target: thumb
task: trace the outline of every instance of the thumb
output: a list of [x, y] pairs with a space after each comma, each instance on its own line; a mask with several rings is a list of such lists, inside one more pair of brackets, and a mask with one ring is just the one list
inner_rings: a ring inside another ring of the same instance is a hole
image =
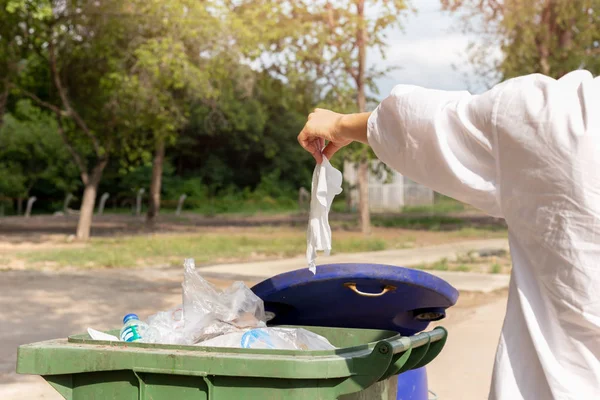
[[334, 142], [329, 142], [323, 151], [323, 156], [325, 156], [328, 160], [332, 160], [331, 159], [335, 153], [343, 147], [343, 146], [340, 145]]

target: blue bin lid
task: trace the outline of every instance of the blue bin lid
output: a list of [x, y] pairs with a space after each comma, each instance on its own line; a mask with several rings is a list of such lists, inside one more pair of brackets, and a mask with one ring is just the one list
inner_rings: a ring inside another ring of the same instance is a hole
[[430, 322], [444, 318], [446, 309], [455, 304], [458, 297], [458, 291], [445, 281], [423, 271], [388, 265], [374, 264], [358, 264], [351, 263], [321, 265], [317, 267], [317, 274], [313, 275], [307, 268], [277, 275], [258, 284], [252, 288], [253, 292], [265, 301], [265, 309], [272, 317], [268, 324], [281, 325], [296, 325], [395, 330], [404, 335], [412, 335], [425, 329]]

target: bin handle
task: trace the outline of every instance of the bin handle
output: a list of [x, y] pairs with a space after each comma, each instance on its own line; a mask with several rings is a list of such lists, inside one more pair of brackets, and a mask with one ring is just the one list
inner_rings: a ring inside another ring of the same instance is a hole
[[447, 335], [447, 331], [444, 328], [438, 327], [430, 331], [421, 333], [408, 337], [403, 336], [398, 338], [394, 340], [389, 341], [393, 348], [393, 353], [396, 354], [406, 351], [411, 348], [419, 347], [429, 343], [437, 342], [445, 339]]
[[393, 291], [397, 288], [396, 287], [391, 285], [386, 285], [383, 290], [379, 293], [369, 293], [360, 291], [357, 287], [356, 283], [354, 283], [348, 282], [350, 283], [345, 283], [344, 286], [350, 289], [360, 296], [369, 297], [378, 297], [382, 296], [388, 292]]

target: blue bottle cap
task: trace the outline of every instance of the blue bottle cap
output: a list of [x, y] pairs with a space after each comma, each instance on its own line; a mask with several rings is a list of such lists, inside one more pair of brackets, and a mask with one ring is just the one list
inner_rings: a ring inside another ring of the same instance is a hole
[[131, 313], [132, 314], [127, 314], [123, 319], [123, 324], [127, 323], [130, 320], [134, 319], [139, 320], [139, 318], [137, 314]]

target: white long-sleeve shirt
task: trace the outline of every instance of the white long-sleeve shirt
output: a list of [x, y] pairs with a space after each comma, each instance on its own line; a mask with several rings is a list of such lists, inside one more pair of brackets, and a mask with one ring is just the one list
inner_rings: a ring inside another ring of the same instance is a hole
[[[506, 218], [513, 264], [507, 311], [495, 363], [490, 400], [600, 399], [600, 80], [586, 71], [575, 71], [558, 80], [536, 74], [509, 80], [481, 95], [430, 90], [412, 86], [397, 86], [370, 116], [368, 127], [368, 142], [381, 160], [411, 179], [481, 209], [490, 215]], [[456, 399], [461, 399], [458, 385]]]

